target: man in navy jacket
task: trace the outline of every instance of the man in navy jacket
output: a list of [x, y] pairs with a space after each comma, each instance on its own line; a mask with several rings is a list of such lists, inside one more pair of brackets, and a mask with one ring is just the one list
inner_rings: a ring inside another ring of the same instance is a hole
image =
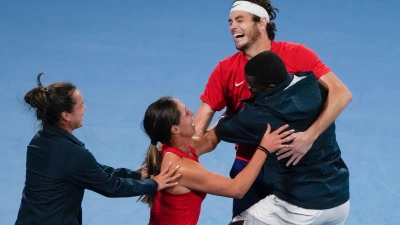
[[[328, 220], [335, 224], [343, 224], [349, 212], [349, 171], [342, 159], [340, 149], [336, 141], [335, 126], [333, 122], [316, 140], [307, 154], [294, 166], [286, 166], [287, 159], [278, 160], [277, 154], [271, 154], [267, 159], [264, 166], [264, 181], [268, 184], [273, 186], [274, 191], [273, 195], [267, 197], [236, 217], [233, 221], [253, 221], [256, 225], [258, 221], [264, 224], [285, 224], [289, 223], [298, 224], [303, 221], [307, 224], [328, 224]], [[269, 123], [273, 130], [285, 124], [289, 124], [289, 129], [294, 129], [298, 132], [306, 130], [317, 118], [325, 102], [327, 94], [326, 90], [320, 86], [312, 72], [299, 74], [295, 77], [288, 73], [282, 60], [274, 53], [266, 51], [252, 58], [245, 66], [246, 81], [249, 89], [254, 96], [244, 100], [245, 106], [239, 113], [232, 117], [226, 117], [221, 119], [215, 129], [216, 134], [220, 139], [228, 142], [254, 145], [258, 145]], [[270, 207], [279, 204], [279, 208]], [[295, 211], [291, 210], [296, 207]]]

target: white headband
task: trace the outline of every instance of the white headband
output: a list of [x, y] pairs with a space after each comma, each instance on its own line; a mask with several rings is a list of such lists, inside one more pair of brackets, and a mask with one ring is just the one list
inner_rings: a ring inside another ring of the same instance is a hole
[[230, 13], [231, 13], [234, 11], [244, 11], [255, 15], [259, 17], [264, 17], [268, 20], [266, 21], [269, 22], [269, 15], [267, 11], [262, 7], [256, 4], [246, 1], [237, 1], [232, 5]]

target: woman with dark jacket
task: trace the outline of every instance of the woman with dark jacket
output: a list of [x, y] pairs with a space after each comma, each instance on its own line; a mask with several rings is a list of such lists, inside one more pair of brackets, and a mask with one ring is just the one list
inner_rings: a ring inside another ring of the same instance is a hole
[[150, 179], [142, 179], [148, 176], [146, 170], [140, 172], [122, 168], [116, 169], [99, 164], [89, 150], [86, 149], [84, 144], [71, 133], [83, 125], [83, 116], [86, 109], [81, 93], [74, 84], [63, 82], [56, 82], [44, 88], [40, 81], [42, 73], [37, 76], [38, 86], [26, 93], [24, 100], [36, 113], [37, 119], [41, 121], [42, 128], [33, 138], [27, 148], [26, 179], [17, 220], [15, 224], [47, 224], [51, 225], [74, 224], [82, 224], [82, 212], [81, 205], [85, 189], [89, 189], [107, 197], [128, 197], [154, 193], [158, 190], [176, 185], [176, 182], [170, 183], [181, 175], [172, 176], [179, 166], [169, 171], [171, 165], [162, 171], [158, 176], [154, 176]]

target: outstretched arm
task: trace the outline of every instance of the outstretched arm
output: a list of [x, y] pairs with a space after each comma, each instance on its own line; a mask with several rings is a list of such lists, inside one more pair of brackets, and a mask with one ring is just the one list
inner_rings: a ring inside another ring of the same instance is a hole
[[[178, 172], [182, 174], [180, 184], [191, 190], [195, 190], [212, 194], [217, 195], [236, 198], [241, 198], [247, 191], [257, 176], [267, 156], [266, 152], [261, 150], [257, 150], [248, 165], [233, 179], [221, 175], [210, 171], [205, 168], [198, 163], [190, 160], [182, 160], [180, 163], [181, 167]], [[263, 147], [270, 153], [282, 148], [291, 148], [291, 145], [283, 144], [293, 140], [296, 136], [291, 133], [295, 132], [293, 130], [283, 131], [289, 127], [286, 125], [281, 127], [271, 133], [271, 128], [269, 125], [259, 145]]]
[[282, 159], [291, 156], [286, 165], [288, 166], [291, 164], [296, 165], [301, 159], [309, 150], [314, 142], [322, 132], [324, 132], [329, 125], [335, 120], [349, 103], [352, 99], [352, 94], [348, 89], [336, 75], [331, 71], [319, 78], [319, 83], [323, 85], [328, 91], [328, 95], [323, 109], [321, 113], [315, 122], [304, 132], [300, 132], [296, 133], [296, 138], [292, 143], [294, 147], [290, 150], [286, 152], [282, 151], [278, 151], [276, 155], [279, 155], [278, 159]]

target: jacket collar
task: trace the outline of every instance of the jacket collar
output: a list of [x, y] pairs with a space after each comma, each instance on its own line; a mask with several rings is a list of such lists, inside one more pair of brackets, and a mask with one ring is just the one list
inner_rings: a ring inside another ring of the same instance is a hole
[[80, 145], [85, 145], [73, 135], [67, 131], [55, 125], [45, 124], [43, 126], [43, 131], [49, 135], [52, 136], [60, 136], [65, 138], [69, 140], [75, 144]]
[[310, 74], [299, 81], [285, 90], [276, 91], [272, 93], [263, 93], [243, 101], [248, 105], [267, 111], [276, 115], [289, 121], [293, 121], [306, 118], [312, 113], [316, 111], [321, 103], [321, 95], [320, 90], [317, 79], [313, 73]]

